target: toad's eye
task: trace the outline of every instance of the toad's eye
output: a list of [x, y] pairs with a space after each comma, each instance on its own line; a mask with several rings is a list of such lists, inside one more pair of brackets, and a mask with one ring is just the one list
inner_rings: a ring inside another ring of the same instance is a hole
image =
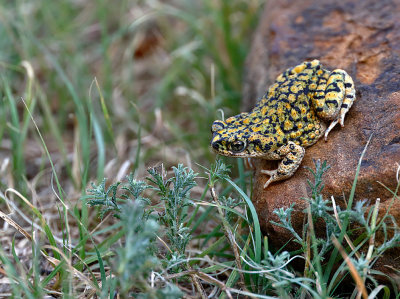
[[242, 141], [239, 140], [232, 142], [230, 146], [231, 151], [234, 152], [238, 153], [243, 151], [245, 148], [245, 143]]

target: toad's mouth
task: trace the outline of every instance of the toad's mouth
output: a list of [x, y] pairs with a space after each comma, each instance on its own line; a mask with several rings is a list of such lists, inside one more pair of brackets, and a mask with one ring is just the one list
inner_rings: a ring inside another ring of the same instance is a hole
[[263, 158], [265, 155], [265, 153], [259, 152], [251, 152], [247, 149], [241, 152], [236, 152], [230, 151], [226, 149], [222, 149], [216, 146], [210, 145], [211, 148], [214, 153], [220, 155], [229, 157], [240, 158]]

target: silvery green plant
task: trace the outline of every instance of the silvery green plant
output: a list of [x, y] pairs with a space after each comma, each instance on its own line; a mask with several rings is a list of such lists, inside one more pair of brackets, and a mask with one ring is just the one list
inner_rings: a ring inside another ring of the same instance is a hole
[[[91, 206], [99, 206], [100, 208], [99, 216], [102, 218], [108, 213], [113, 212], [113, 217], [120, 218], [121, 209], [120, 205], [130, 201], [135, 201], [142, 202], [146, 205], [150, 205], [151, 201], [147, 198], [142, 196], [142, 193], [147, 189], [152, 187], [148, 185], [143, 181], [135, 180], [131, 172], [128, 176], [126, 176], [124, 182], [117, 182], [106, 188], [106, 179], [104, 178], [100, 184], [91, 183], [92, 188], [87, 190], [89, 195], [82, 198], [88, 199], [87, 204]], [[143, 211], [147, 216], [151, 213], [151, 209]]]
[[161, 200], [165, 203], [163, 212], [160, 219], [167, 229], [166, 233], [167, 237], [170, 242], [170, 246], [171, 252], [169, 256], [171, 261], [175, 264], [180, 264], [185, 258], [185, 253], [186, 247], [191, 238], [190, 228], [185, 225], [188, 219], [187, 209], [192, 205], [190, 198], [190, 191], [197, 184], [194, 180], [197, 175], [194, 171], [180, 164], [177, 167], [173, 167], [173, 176], [167, 179], [163, 168], [159, 169], [153, 168], [148, 170], [151, 176], [147, 179], [155, 185], [151, 188], [159, 194]]

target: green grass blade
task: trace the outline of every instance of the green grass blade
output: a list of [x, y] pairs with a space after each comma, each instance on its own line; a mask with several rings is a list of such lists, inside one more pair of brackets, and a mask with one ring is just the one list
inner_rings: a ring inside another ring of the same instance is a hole
[[262, 238], [259, 221], [257, 213], [255, 208], [252, 202], [248, 196], [240, 189], [241, 188], [228, 178], [226, 178], [226, 179], [242, 197], [244, 199], [248, 206], [253, 220], [253, 225], [255, 237], [255, 261], [260, 264], [261, 258], [261, 253]]
[[12, 156], [13, 174], [20, 189], [22, 186], [23, 179], [25, 175], [25, 167], [23, 150], [24, 148], [23, 144], [24, 142], [20, 126], [20, 118], [19, 116], [16, 102], [12, 94], [10, 87], [6, 78], [2, 74], [1, 78], [3, 82], [4, 89], [10, 112], [11, 121], [8, 125], [9, 130], [8, 130], [12, 143]]
[[96, 252], [97, 259], [99, 263], [99, 270], [100, 270], [102, 286], [105, 287], [106, 285], [106, 275], [103, 260], [101, 256], [99, 251], [95, 245], [94, 248]]

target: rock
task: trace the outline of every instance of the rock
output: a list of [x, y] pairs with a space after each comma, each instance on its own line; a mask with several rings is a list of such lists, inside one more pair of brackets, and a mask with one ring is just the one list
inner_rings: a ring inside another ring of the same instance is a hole
[[[250, 110], [258, 99], [264, 94], [267, 88], [282, 71], [305, 60], [319, 59], [325, 68], [331, 70], [338, 68], [346, 70], [355, 81], [357, 99], [345, 119], [345, 128], [338, 126], [329, 134], [327, 143], [322, 139], [307, 150], [301, 166], [291, 179], [271, 184], [265, 191], [262, 187], [269, 177], [260, 173], [260, 169], [275, 169], [278, 162], [252, 159], [256, 169], [253, 197], [253, 201], [258, 213], [263, 232], [268, 235], [271, 245], [280, 248], [293, 236], [286, 230], [271, 224], [271, 220], [278, 221], [272, 210], [295, 203], [295, 211], [291, 218], [294, 228], [301, 232], [305, 220], [303, 212], [306, 204], [302, 197], [310, 196], [310, 189], [307, 184], [307, 179], [312, 180], [312, 175], [304, 166], [314, 168], [313, 159], [326, 160], [331, 167], [325, 175], [323, 195], [328, 199], [332, 196], [339, 202], [343, 202], [343, 198], [348, 199], [360, 156], [368, 140], [372, 136], [361, 169], [357, 185], [355, 200], [368, 200], [371, 205], [377, 198], [381, 198], [380, 216], [384, 214], [392, 201], [392, 195], [383, 185], [394, 191], [397, 185], [396, 173], [400, 159], [400, 17], [400, 1], [348, 0], [339, 1], [319, 0], [303, 0], [299, 1], [268, 1], [255, 35], [248, 61], [244, 92], [244, 111]], [[400, 269], [400, 260], [396, 251], [391, 250], [374, 267], [389, 274], [390, 270], [385, 264]], [[400, 202], [397, 198], [389, 211], [400, 225]], [[382, 242], [383, 236], [377, 239], [377, 243]], [[293, 248], [293, 242], [285, 248]]]

